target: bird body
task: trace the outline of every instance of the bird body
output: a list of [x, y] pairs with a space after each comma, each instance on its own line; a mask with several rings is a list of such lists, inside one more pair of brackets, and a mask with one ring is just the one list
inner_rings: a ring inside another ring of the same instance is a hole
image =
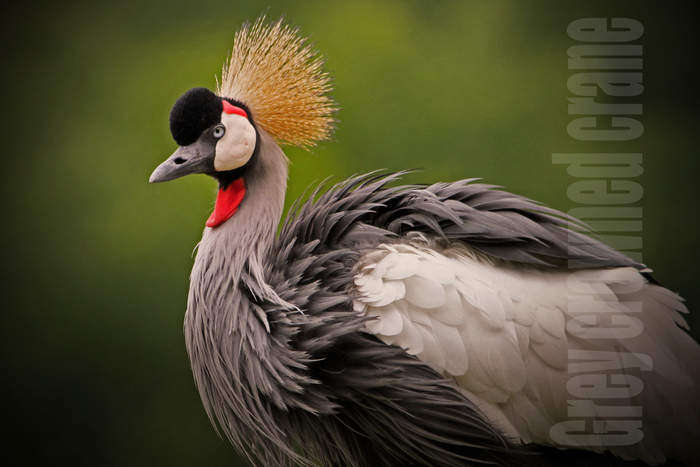
[[[180, 149], [154, 172], [150, 181], [164, 181], [190, 173], [209, 173], [220, 183], [217, 203], [199, 244], [191, 278], [184, 333], [195, 380], [209, 417], [242, 453], [267, 465], [309, 464], [314, 458], [323, 465], [452, 466], [490, 463], [500, 465], [622, 465], [636, 459], [653, 466], [671, 459], [690, 465], [700, 463], [696, 442], [700, 439], [700, 348], [684, 331], [682, 299], [654, 282], [647, 268], [594, 239], [567, 227], [585, 228], [553, 209], [470, 180], [426, 186], [390, 186], [401, 176], [372, 174], [349, 179], [295, 207], [275, 235], [283, 211], [288, 162], [278, 142], [307, 147], [330, 136], [334, 106], [327, 97], [328, 81], [320, 62], [293, 30], [281, 22], [266, 24], [262, 18], [239, 32], [218, 95], [198, 87], [182, 96], [171, 112], [171, 129]], [[621, 443], [624, 433], [640, 439]]]

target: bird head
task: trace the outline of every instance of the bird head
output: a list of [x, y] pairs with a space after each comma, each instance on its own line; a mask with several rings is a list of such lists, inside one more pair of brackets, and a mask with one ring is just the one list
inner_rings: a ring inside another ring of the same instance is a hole
[[205, 88], [195, 88], [188, 91], [177, 100], [170, 114], [170, 127], [172, 135], [179, 148], [153, 172], [150, 182], [159, 182], [172, 180], [188, 174], [203, 173], [213, 176], [225, 185], [236, 178], [225, 174], [239, 175], [260, 149], [260, 131], [269, 134], [279, 143], [308, 148], [331, 137], [335, 121], [333, 116], [337, 109], [327, 93], [331, 90], [329, 74], [323, 70], [323, 61], [299, 35], [297, 29], [280, 20], [267, 24], [263, 14], [252, 26], [247, 22], [236, 34], [230, 59], [224, 67], [221, 82], [215, 93]]
[[170, 129], [174, 140], [179, 146], [175, 153], [158, 167], [151, 176], [150, 182], [161, 182], [175, 179], [190, 174], [202, 173], [212, 175], [222, 180], [234, 178], [222, 176], [243, 167], [252, 157], [257, 147], [258, 136], [248, 108], [243, 104], [229, 98], [222, 98], [206, 88], [195, 88], [188, 91], [176, 101], [170, 114]]

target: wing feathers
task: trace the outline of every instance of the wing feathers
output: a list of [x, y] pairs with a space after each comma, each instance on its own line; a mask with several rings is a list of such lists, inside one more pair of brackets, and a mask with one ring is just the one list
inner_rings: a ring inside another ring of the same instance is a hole
[[[645, 426], [658, 437], [636, 447], [607, 446], [617, 455], [638, 457], [653, 462], [663, 458], [661, 446], [678, 450], [683, 441], [660, 427], [668, 412], [679, 412], [679, 404], [698, 409], [700, 381], [693, 381], [700, 373], [700, 352], [697, 345], [675, 325], [686, 325], [677, 312], [686, 310], [678, 296], [658, 286], [649, 284], [635, 268], [568, 270], [547, 270], [495, 260], [478, 253], [461, 243], [428, 241], [424, 235], [412, 235], [405, 242], [381, 246], [359, 262], [360, 272], [353, 281], [360, 295], [354, 305], [378, 320], [367, 323], [367, 329], [386, 343], [400, 346], [450, 379], [487, 415], [494, 426], [527, 442], [556, 444], [549, 432], [558, 422], [570, 419], [569, 409], [577, 399], [571, 392], [570, 382], [576, 375], [570, 350], [600, 353], [591, 355], [616, 355], [620, 352], [648, 355], [654, 366], [633, 373], [648, 388], [641, 395], [630, 389], [626, 401], [620, 400], [616, 406], [644, 407]], [[480, 194], [479, 203], [494, 205], [500, 201]], [[700, 431], [700, 421], [692, 419], [684, 429]], [[592, 413], [600, 418], [605, 409], [591, 407]], [[585, 394], [594, 395], [600, 390], [593, 386]]]
[[[566, 388], [581, 364], [620, 366], [625, 354], [639, 354], [654, 364], [618, 369], [643, 380], [643, 393], [611, 403], [643, 408], [644, 440], [633, 446], [598, 446], [626, 458], [635, 457], [657, 464], [667, 456], [700, 466], [700, 457], [688, 456], [700, 436], [700, 409], [700, 349], [679, 327], [687, 326], [679, 312], [688, 312], [678, 296], [646, 280], [648, 269], [597, 240], [569, 229], [589, 230], [570, 217], [526, 199], [469, 180], [429, 186], [387, 187], [401, 176], [372, 174], [346, 180], [319, 196], [316, 190], [307, 202], [296, 206], [281, 228], [274, 263], [284, 274], [280, 296], [287, 299], [294, 287], [294, 300], [305, 317], [333, 328], [335, 322], [307, 303], [311, 298], [336, 312], [334, 302], [320, 291], [330, 286], [335, 294], [347, 293], [366, 330], [388, 345], [395, 345], [438, 370], [478, 406], [494, 428], [522, 441], [556, 445], [550, 431], [557, 422], [569, 420], [573, 397]], [[303, 341], [306, 349], [328, 349], [335, 334], [325, 332]], [[335, 268], [348, 267], [346, 275], [333, 273], [328, 264]], [[611, 376], [611, 369], [582, 374]], [[611, 355], [607, 360], [594, 360], [594, 355]], [[571, 355], [588, 356], [588, 360], [576, 360]], [[354, 283], [347, 278], [352, 267]], [[605, 409], [592, 409], [598, 416]], [[618, 331], [631, 337], [616, 337]]]
[[411, 304], [421, 308], [436, 308], [445, 304], [446, 300], [445, 292], [443, 287], [439, 282], [415, 275], [405, 279], [406, 289], [405, 299]]

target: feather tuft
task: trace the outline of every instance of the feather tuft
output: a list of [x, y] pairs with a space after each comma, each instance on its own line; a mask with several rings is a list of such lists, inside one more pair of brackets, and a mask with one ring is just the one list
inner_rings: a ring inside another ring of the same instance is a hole
[[221, 82], [216, 90], [219, 96], [240, 101], [250, 109], [254, 121], [280, 143], [293, 145], [303, 148], [310, 148], [320, 142], [331, 138], [335, 125], [334, 115], [337, 110], [335, 103], [327, 94], [331, 89], [331, 77], [323, 68], [324, 61], [306, 42], [306, 38], [300, 37], [298, 29], [284, 22], [282, 18], [274, 22], [267, 23], [263, 14], [251, 26], [248, 22], [236, 33], [230, 59], [223, 69]]

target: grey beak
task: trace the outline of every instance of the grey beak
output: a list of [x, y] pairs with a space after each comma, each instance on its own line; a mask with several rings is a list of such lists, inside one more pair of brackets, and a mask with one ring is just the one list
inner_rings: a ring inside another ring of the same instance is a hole
[[178, 178], [191, 174], [202, 173], [215, 173], [214, 161], [216, 146], [210, 142], [199, 140], [192, 144], [187, 146], [181, 146], [165, 161], [157, 167], [148, 181], [152, 183], [169, 181]]

